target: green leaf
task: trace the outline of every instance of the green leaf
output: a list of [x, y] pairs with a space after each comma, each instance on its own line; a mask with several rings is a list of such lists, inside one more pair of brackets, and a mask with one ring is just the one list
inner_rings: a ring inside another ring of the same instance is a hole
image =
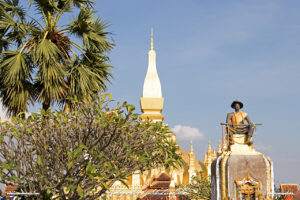
[[81, 145], [77, 148], [76, 149], [74, 152], [74, 158], [76, 158], [81, 155], [84, 151], [85, 150], [88, 148], [86, 146], [82, 144], [83, 145]]
[[74, 179], [70, 177], [67, 177], [66, 180], [72, 182], [74, 181]]
[[103, 186], [109, 191], [110, 188], [109, 187], [106, 183], [102, 183]]
[[73, 161], [69, 161], [71, 162], [68, 162], [67, 167], [68, 167], [68, 171], [73, 165]]
[[77, 186], [77, 191], [78, 195], [82, 198], [83, 196], [83, 192], [84, 192], [82, 188], [79, 186]]
[[41, 157], [39, 155], [38, 157], [38, 165], [41, 165], [42, 161]]
[[118, 179], [118, 181], [119, 181], [128, 188], [129, 188], [129, 185], [122, 179]]
[[88, 173], [92, 172], [92, 171], [94, 168], [91, 162], [89, 162], [86, 168], [86, 172]]
[[76, 185], [72, 184], [67, 188], [67, 191], [75, 191], [76, 187]]

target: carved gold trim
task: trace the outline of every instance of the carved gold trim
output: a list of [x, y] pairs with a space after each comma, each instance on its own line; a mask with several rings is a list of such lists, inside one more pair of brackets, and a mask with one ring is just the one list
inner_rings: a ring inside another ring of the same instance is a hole
[[226, 167], [227, 161], [231, 153], [231, 151], [227, 151], [229, 152], [226, 152], [221, 162], [221, 199], [223, 200], [227, 200], [228, 198], [227, 186], [226, 181]]
[[153, 115], [149, 114], [143, 114], [139, 117], [143, 120], [145, 120], [149, 118], [151, 120], [163, 120], [164, 118], [164, 116], [160, 114], [151, 114]]

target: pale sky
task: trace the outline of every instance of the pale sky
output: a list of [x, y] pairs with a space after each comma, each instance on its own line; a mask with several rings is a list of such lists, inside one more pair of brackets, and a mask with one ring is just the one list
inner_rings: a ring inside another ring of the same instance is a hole
[[[215, 148], [221, 138], [221, 131], [220, 122], [224, 122], [228, 112], [232, 112], [230, 105], [234, 99], [238, 99], [244, 103], [244, 111], [248, 113], [252, 121], [264, 125], [258, 128], [254, 138], [254, 148], [270, 157], [274, 161], [275, 183], [300, 183], [300, 147], [299, 143], [300, 139], [299, 121], [300, 101], [300, 1], [296, 0], [283, 1], [275, 0], [247, 0], [243, 1], [233, 0], [220, 1], [190, 0], [181, 1], [177, 0], [98, 0], [95, 6], [98, 15], [112, 25], [107, 29], [112, 32], [112, 38], [117, 45], [110, 54], [111, 63], [114, 67], [113, 72], [114, 77], [107, 92], [113, 94], [113, 98], [118, 101], [126, 101], [136, 106], [140, 113], [139, 100], [142, 94], [143, 83], [147, 68], [147, 53], [150, 47], [150, 29], [154, 27], [154, 48], [157, 54], [157, 67], [162, 87], [162, 93], [165, 100], [163, 115], [165, 115], [165, 123], [178, 132], [177, 136], [180, 147], [188, 151], [190, 140], [193, 140], [195, 155], [202, 162], [209, 140]], [[36, 106], [29, 111], [37, 111]]]

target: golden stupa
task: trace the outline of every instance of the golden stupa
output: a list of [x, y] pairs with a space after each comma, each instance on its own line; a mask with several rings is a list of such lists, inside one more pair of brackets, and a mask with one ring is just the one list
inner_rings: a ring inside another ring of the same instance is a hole
[[[138, 171], [130, 176], [127, 181], [128, 188], [120, 182], [117, 182], [112, 186], [107, 194], [107, 199], [114, 200], [156, 199], [157, 197], [155, 192], [157, 188], [162, 187], [167, 189], [169, 193], [168, 199], [176, 199], [175, 193], [169, 192], [173, 190], [180, 184], [190, 184], [192, 176], [195, 176], [197, 171], [203, 172], [210, 175], [210, 168], [212, 161], [216, 158], [216, 154], [212, 150], [210, 144], [204, 160], [205, 164], [202, 163], [196, 159], [192, 142], [190, 143], [190, 153], [180, 148], [179, 150], [185, 163], [185, 166], [178, 169], [171, 169], [157, 168], [146, 171], [142, 173]], [[141, 121], [148, 118], [154, 121], [161, 121], [165, 118], [161, 113], [163, 109], [164, 98], [162, 96], [161, 84], [156, 67], [156, 53], [153, 46], [153, 31], [151, 31], [151, 45], [148, 54], [148, 68], [143, 87], [143, 95], [140, 100], [141, 112], [142, 110]], [[173, 139], [176, 139], [176, 135], [173, 133]], [[163, 197], [164, 200], [167, 197]]]

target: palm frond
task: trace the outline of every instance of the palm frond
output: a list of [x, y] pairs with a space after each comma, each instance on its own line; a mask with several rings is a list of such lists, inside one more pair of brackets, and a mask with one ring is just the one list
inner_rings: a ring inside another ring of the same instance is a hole
[[0, 18], [0, 26], [1, 38], [6, 40], [11, 43], [14, 42], [16, 42], [18, 47], [19, 46], [24, 42], [28, 33], [27, 30], [27, 24], [25, 20], [23, 19], [19, 19], [14, 17], [14, 15], [7, 12], [3, 12]]
[[[70, 98], [76, 98], [81, 101], [85, 101], [93, 95], [105, 90], [107, 86], [106, 84], [112, 78], [110, 60], [105, 54], [111, 50], [114, 45], [108, 39], [109, 32], [106, 31], [108, 24], [96, 17], [93, 7], [94, 0], [30, 0], [29, 10], [33, 6], [38, 14], [33, 18], [25, 12], [24, 8], [20, 7], [19, 0], [0, 0], [0, 95], [6, 108], [14, 115], [27, 110], [29, 102], [37, 101], [42, 102], [46, 107], [55, 102], [62, 104]], [[67, 12], [70, 12], [77, 8], [81, 9], [79, 13], [70, 23], [58, 26], [60, 18]], [[74, 36], [78, 36], [79, 40], [74, 40]], [[36, 16], [40, 16], [41, 20]]]
[[5, 13], [2, 13], [1, 18], [0, 29], [5, 30], [9, 29], [9, 28], [14, 26], [15, 22], [14, 17], [8, 13], [7, 12], [3, 12]]
[[19, 0], [3, 0], [5, 1], [0, 1], [0, 6], [2, 10], [8, 13], [14, 17], [17, 17], [23, 20], [24, 20], [26, 13], [24, 8], [19, 4]]
[[60, 56], [62, 53], [59, 49], [54, 43], [47, 39], [42, 39], [41, 41], [37, 41], [36, 46], [32, 49], [34, 57], [33, 55], [34, 62], [36, 65], [40, 65], [44, 63], [58, 63], [59, 54]]
[[[97, 94], [106, 90], [106, 82], [112, 78], [111, 70], [111, 66], [106, 63], [102, 58], [106, 56], [100, 53], [90, 53], [81, 56], [83, 57], [80, 59], [77, 57], [71, 64], [68, 69], [68, 77], [67, 81], [69, 86], [68, 92], [68, 96], [73, 98], [75, 97], [79, 100], [83, 100], [93, 95]], [[91, 59], [87, 59], [88, 56]]]
[[32, 67], [30, 61], [31, 60], [27, 58], [27, 55], [18, 51], [5, 51], [3, 54], [3, 58], [0, 63], [1, 74], [2, 80], [4, 85], [9, 85], [14, 83], [15, 82], [19, 82], [25, 80], [30, 80], [31, 78], [31, 74]]
[[37, 94], [38, 92], [37, 100], [41, 102], [46, 102], [50, 103], [57, 102], [62, 99], [66, 96], [67, 85], [64, 78], [67, 75], [63, 66], [57, 63], [43, 63], [37, 73], [37, 78], [35, 82], [35, 86], [37, 87]]
[[20, 112], [24, 112], [27, 111], [28, 106], [33, 100], [32, 84], [31, 82], [32, 76], [31, 78], [32, 67], [28, 55], [21, 53], [18, 51], [5, 51], [3, 54], [3, 59], [1, 59], [0, 68], [1, 96], [4, 104], [8, 109], [9, 114], [16, 115]]
[[21, 112], [27, 112], [29, 104], [33, 102], [33, 97], [32, 99], [33, 93], [33, 87], [31, 82], [26, 80], [22, 80], [24, 81], [16, 82], [8, 87], [4, 87], [1, 92], [2, 101], [3, 104], [7, 109], [9, 115], [14, 115], [14, 116], [20, 113]]
[[0, 37], [0, 61], [3, 57], [3, 56], [2, 52], [7, 50], [10, 44], [10, 43], [7, 39]]
[[87, 8], [92, 8], [94, 3], [95, 3], [94, 1], [90, 0], [72, 0], [72, 4], [76, 7], [80, 8], [84, 6], [89, 7]]
[[73, 19], [73, 20], [69, 25], [67, 29], [69, 30], [71, 34], [75, 35], [83, 40], [83, 44], [86, 49], [90, 49], [94, 51], [109, 52], [111, 49], [115, 45], [108, 41], [107, 36], [111, 33], [104, 30], [109, 26], [109, 25], [101, 20], [101, 18], [97, 18], [94, 16], [94, 12], [88, 9], [84, 8], [82, 8], [79, 13], [77, 17]]

